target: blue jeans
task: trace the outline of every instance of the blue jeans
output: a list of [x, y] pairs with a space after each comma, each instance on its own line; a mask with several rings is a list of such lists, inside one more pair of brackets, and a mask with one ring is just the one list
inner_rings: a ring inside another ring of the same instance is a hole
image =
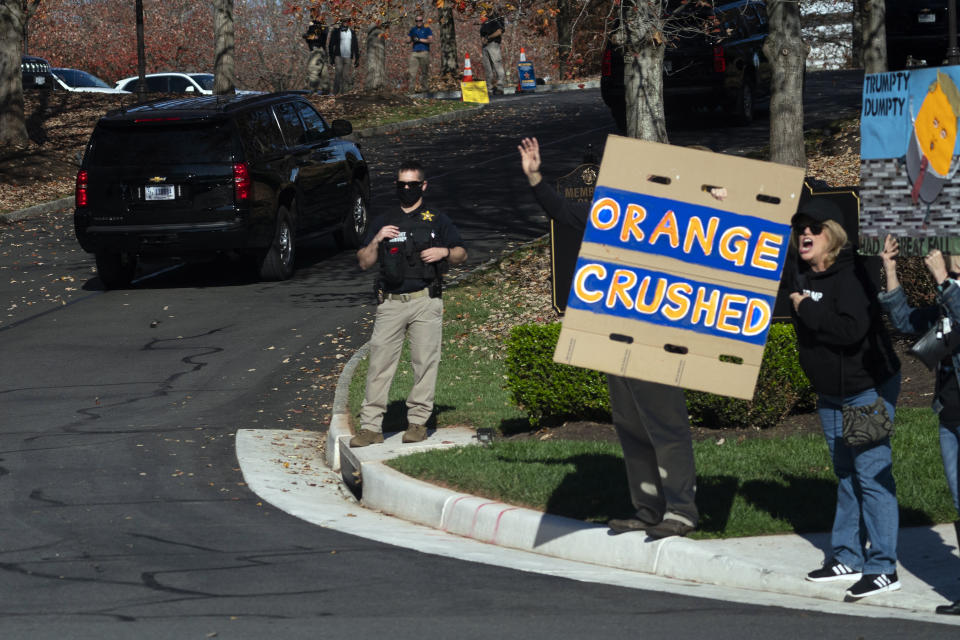
[[817, 409], [838, 481], [837, 504], [831, 539], [833, 557], [848, 566], [867, 574], [891, 573], [896, 570], [899, 518], [895, 483], [892, 471], [892, 456], [889, 438], [869, 448], [850, 448], [842, 440], [842, 405], [860, 406], [871, 404], [880, 394], [883, 398], [889, 413], [893, 418], [900, 387], [900, 372], [874, 389], [869, 389], [845, 398], [822, 395], [818, 397]]
[[960, 498], [958, 498], [958, 476], [960, 476], [960, 460], [957, 459], [960, 452], [960, 427], [947, 427], [940, 423], [939, 432], [940, 450], [947, 482], [952, 496], [955, 508], [960, 514]]

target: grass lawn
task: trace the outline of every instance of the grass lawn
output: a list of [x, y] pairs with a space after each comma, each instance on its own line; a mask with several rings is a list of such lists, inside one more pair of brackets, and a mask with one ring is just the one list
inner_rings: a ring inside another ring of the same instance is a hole
[[[632, 515], [622, 454], [617, 443], [525, 440], [418, 453], [392, 460], [389, 464], [403, 473], [456, 490], [567, 517], [596, 522]], [[836, 482], [830, 467], [826, 444], [820, 435], [808, 435], [780, 439], [754, 438], [717, 444], [713, 439], [694, 443], [698, 477], [697, 503], [701, 513], [700, 528], [692, 538], [722, 538], [796, 532], [829, 531], [835, 508]], [[893, 449], [902, 527], [952, 521], [956, 518], [940, 462], [936, 420], [930, 410], [913, 408], [898, 410]]]

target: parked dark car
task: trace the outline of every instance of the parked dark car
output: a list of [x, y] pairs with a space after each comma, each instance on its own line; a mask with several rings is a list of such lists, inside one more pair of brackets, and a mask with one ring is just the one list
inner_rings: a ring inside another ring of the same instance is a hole
[[329, 125], [300, 92], [234, 96], [204, 96], [156, 101], [110, 112], [99, 120], [88, 143], [76, 183], [75, 233], [83, 249], [95, 254], [99, 278], [108, 289], [129, 286], [142, 256], [208, 256], [221, 252], [236, 253], [253, 263], [262, 279], [281, 280], [292, 276], [297, 242], [309, 236], [333, 233], [342, 247], [357, 248], [368, 224], [369, 172], [358, 146], [342, 138], [353, 131], [348, 120], [335, 120]]
[[[665, 109], [668, 113], [697, 108], [722, 109], [735, 124], [747, 124], [753, 120], [757, 105], [770, 98], [770, 66], [762, 49], [769, 30], [765, 4], [762, 0], [741, 0], [712, 7], [691, 2], [678, 5], [670, 19], [676, 24], [683, 25], [686, 31], [667, 44], [663, 66], [663, 85]], [[601, 94], [620, 130], [625, 130], [624, 65], [622, 54], [616, 46], [607, 42], [601, 63]]]
[[21, 65], [22, 87], [25, 90], [53, 90], [57, 84], [52, 74], [51, 66], [48, 61], [42, 58], [34, 56], [21, 55]]
[[928, 66], [939, 66], [944, 62], [949, 45], [948, 40], [948, 0], [885, 0], [886, 16], [886, 33], [888, 66], [888, 70], [901, 70], [906, 68], [908, 56], [912, 56], [916, 60], [925, 60]]

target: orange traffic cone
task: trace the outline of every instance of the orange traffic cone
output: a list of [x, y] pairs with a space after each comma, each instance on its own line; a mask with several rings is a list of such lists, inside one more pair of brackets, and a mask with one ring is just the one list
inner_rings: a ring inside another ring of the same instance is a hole
[[519, 62], [526, 62], [527, 60], [525, 55], [525, 51], [524, 47], [521, 47], [520, 54]]
[[472, 71], [470, 58], [469, 53], [465, 53], [465, 62], [462, 82], [473, 82], [473, 75]]

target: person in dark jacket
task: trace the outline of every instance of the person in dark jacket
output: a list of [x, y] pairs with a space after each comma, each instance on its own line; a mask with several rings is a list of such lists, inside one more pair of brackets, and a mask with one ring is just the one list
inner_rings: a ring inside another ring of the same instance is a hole
[[[936, 283], [938, 304], [917, 308], [910, 306], [896, 274], [896, 259], [899, 254], [898, 240], [888, 235], [881, 255], [886, 276], [886, 289], [878, 298], [889, 316], [894, 328], [905, 333], [922, 334], [937, 325], [950, 351], [937, 365], [932, 407], [938, 418], [941, 455], [948, 486], [952, 496], [955, 510], [960, 513], [960, 437], [960, 283], [960, 256], [951, 255], [949, 269], [942, 253], [937, 249], [932, 249], [924, 259], [927, 268]], [[960, 615], [960, 599], [951, 604], [937, 607], [937, 613]], [[960, 520], [955, 520], [954, 524], [960, 544]]]
[[327, 47], [328, 35], [328, 30], [318, 18], [318, 13], [314, 10], [312, 22], [303, 37], [310, 51], [307, 65], [309, 86], [311, 91], [318, 93], [329, 92], [328, 70], [329, 62]]
[[355, 31], [350, 27], [352, 21], [348, 18], [343, 18], [338, 27], [330, 31], [328, 42], [329, 56], [334, 69], [333, 94], [349, 91], [353, 85], [353, 69], [359, 65], [360, 49]]
[[[657, 539], [672, 536], [685, 536], [696, 528], [699, 518], [695, 498], [696, 474], [688, 412], [683, 388], [609, 374], [607, 378], [614, 426], [623, 451], [631, 500], [636, 511], [634, 518], [609, 520], [608, 525], [613, 533], [644, 531], [649, 538]], [[567, 201], [541, 178], [539, 145], [535, 138], [524, 138], [519, 146], [523, 169], [537, 201], [551, 219], [582, 231], [586, 227], [589, 204]]]
[[897, 558], [898, 510], [889, 437], [876, 444], [852, 448], [842, 438], [842, 406], [869, 406], [880, 396], [892, 420], [900, 387], [900, 365], [881, 319], [877, 294], [864, 269], [856, 262], [844, 231], [842, 211], [826, 198], [814, 196], [802, 201], [792, 220], [794, 245], [798, 252], [800, 267], [791, 299], [801, 365], [816, 392], [818, 412], [838, 482], [837, 503], [831, 537], [832, 555], [821, 569], [810, 572], [806, 579], [819, 582], [845, 580], [857, 581], [845, 592], [849, 597], [859, 598], [901, 588], [896, 571]]

